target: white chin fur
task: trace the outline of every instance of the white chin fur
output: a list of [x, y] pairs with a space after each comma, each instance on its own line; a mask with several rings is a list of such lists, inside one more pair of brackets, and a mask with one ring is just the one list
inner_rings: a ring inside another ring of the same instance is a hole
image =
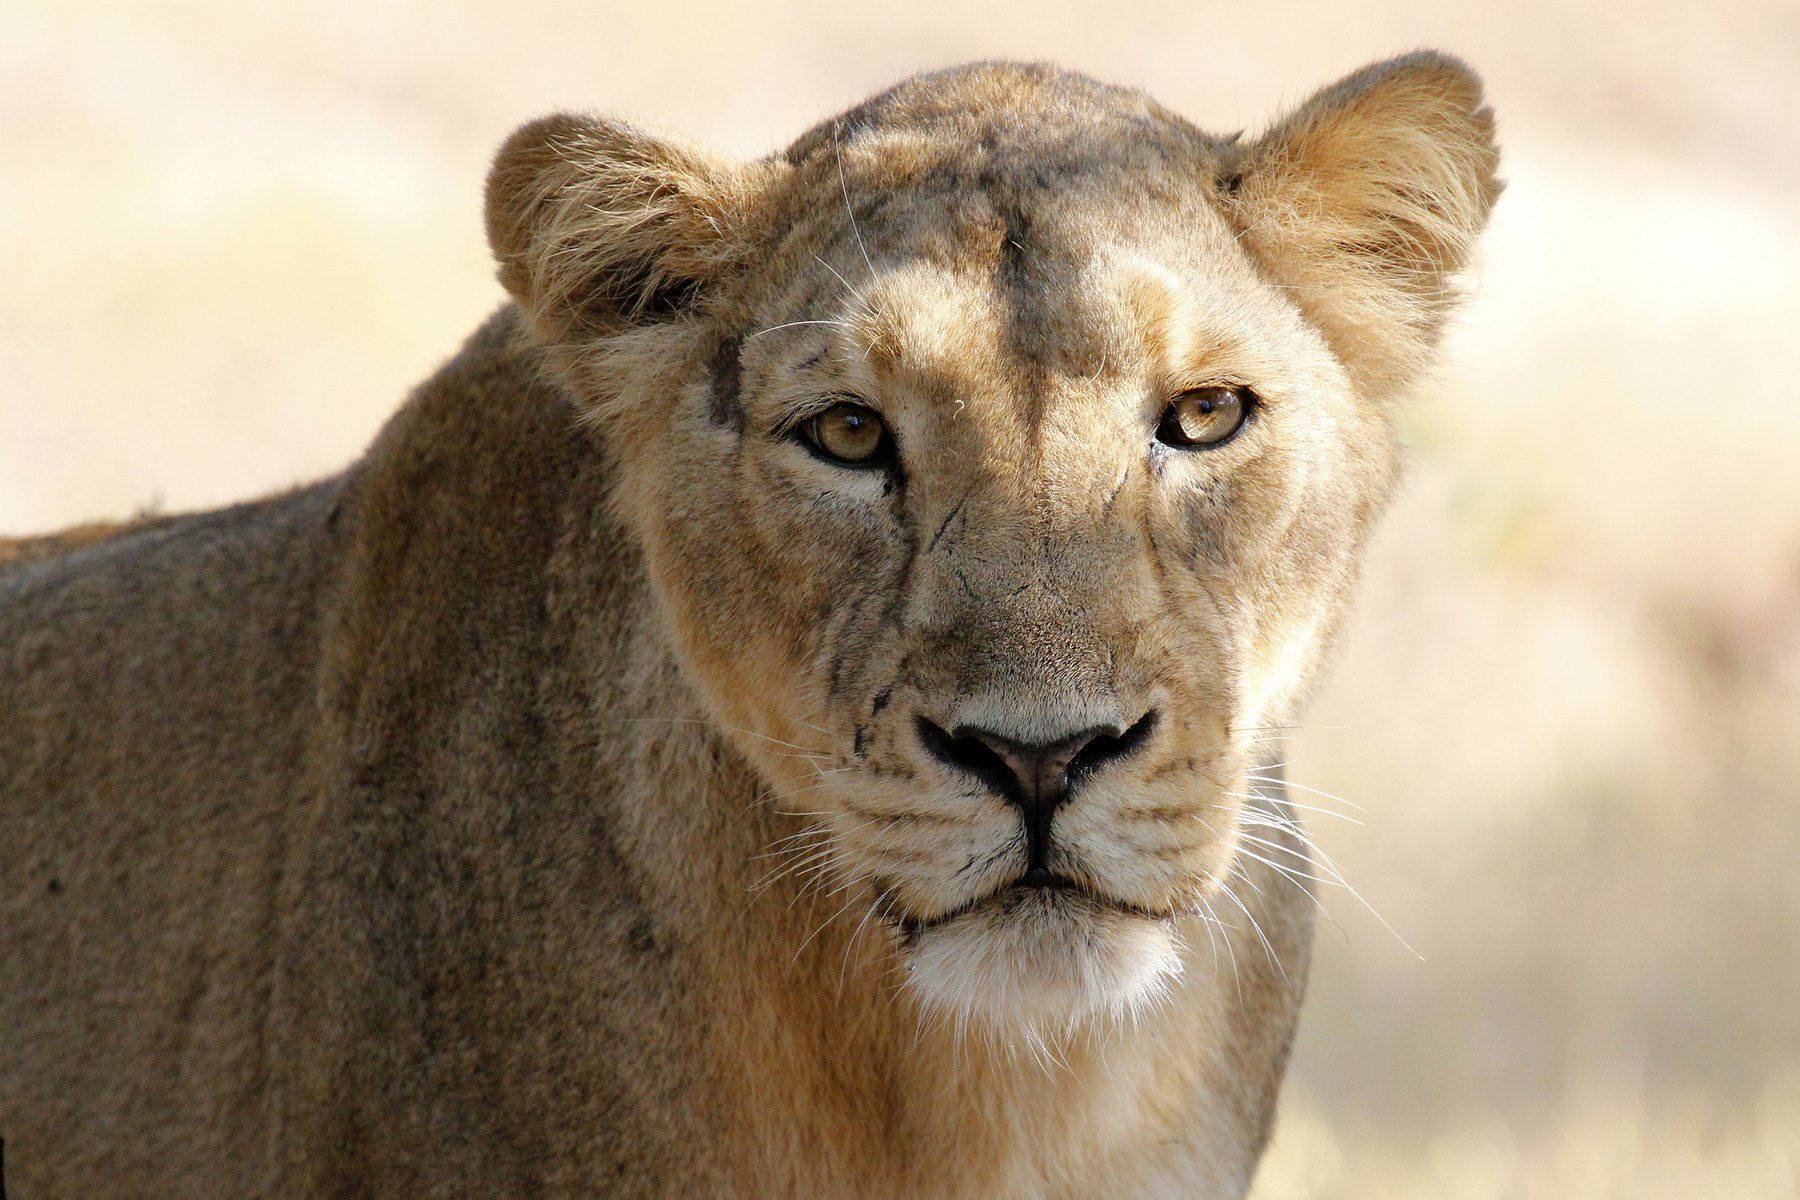
[[1076, 1031], [1100, 1018], [1129, 1018], [1161, 1001], [1182, 968], [1177, 939], [1169, 924], [1125, 913], [1064, 892], [1041, 890], [988, 902], [944, 924], [919, 932], [909, 948], [908, 982], [927, 1013], [964, 1029], [978, 1027], [1003, 1036], [1010, 1031], [1034, 1037]]

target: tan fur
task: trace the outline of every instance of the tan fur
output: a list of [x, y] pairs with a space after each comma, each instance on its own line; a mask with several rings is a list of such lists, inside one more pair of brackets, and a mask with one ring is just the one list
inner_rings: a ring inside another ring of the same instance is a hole
[[20, 538], [0, 538], [0, 566], [54, 557], [107, 539], [135, 527], [138, 522], [92, 522], [62, 530], [55, 534]]
[[[1353, 75], [1247, 145], [1203, 134], [1142, 96], [1042, 66], [984, 65], [909, 80], [762, 162], [738, 165], [620, 123], [559, 115], [520, 130], [494, 164], [487, 219], [509, 306], [409, 401], [358, 465], [312, 488], [221, 512], [162, 520], [51, 554], [13, 552], [0, 585], [0, 1129], [20, 1196], [1242, 1196], [1265, 1139], [1304, 980], [1310, 923], [1303, 838], [1268, 769], [1342, 617], [1361, 548], [1397, 470], [1388, 405], [1427, 354], [1496, 189], [1491, 121], [1466, 67], [1420, 54]], [[1092, 894], [1010, 888], [1028, 853], [1017, 808], [925, 747], [920, 718], [1038, 742], [1155, 713], [1144, 741], [1085, 776], [1055, 815], [1048, 861]], [[898, 442], [895, 470], [850, 470], [808, 452], [794, 424], [846, 396], [879, 412]], [[1210, 451], [1170, 450], [1153, 437], [1170, 396], [1209, 384], [1251, 387], [1259, 403], [1241, 436]]]

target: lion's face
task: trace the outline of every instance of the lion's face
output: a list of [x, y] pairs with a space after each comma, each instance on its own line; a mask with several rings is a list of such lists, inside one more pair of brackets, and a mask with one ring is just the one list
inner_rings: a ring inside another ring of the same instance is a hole
[[665, 484], [638, 510], [687, 661], [788, 809], [826, 827], [820, 882], [857, 887], [911, 959], [914, 986], [943, 1005], [993, 1016], [1068, 1015], [1135, 1002], [1176, 966], [1174, 917], [1199, 912], [1226, 879], [1257, 746], [1280, 727], [1337, 616], [1360, 540], [1391, 472], [1391, 439], [1378, 409], [1358, 403], [1322, 342], [1254, 271], [1225, 220], [1201, 202], [1174, 213], [1120, 181], [1102, 186], [1110, 217], [1097, 222], [1094, 195], [1034, 195], [1020, 230], [982, 196], [957, 196], [947, 231], [941, 195], [889, 195], [880, 227], [794, 241], [782, 256], [812, 262], [758, 307], [739, 348], [741, 426], [716, 424], [707, 401], [668, 408], [656, 433]]
[[683, 315], [604, 335], [606, 349], [564, 354], [564, 373], [614, 429], [623, 477], [619, 505], [638, 531], [684, 668], [802, 832], [789, 846], [797, 869], [884, 928], [928, 1007], [993, 1024], [1056, 1025], [1138, 1006], [1180, 969], [1180, 930], [1224, 894], [1239, 853], [1274, 854], [1242, 820], [1262, 745], [1281, 732], [1340, 618], [1361, 545], [1390, 488], [1397, 452], [1384, 408], [1366, 392], [1381, 368], [1335, 344], [1272, 272], [1218, 178], [1231, 153], [1135, 97], [1060, 76], [1009, 80], [1111, 105], [1103, 112], [1057, 108], [1030, 127], [981, 110], [980, 72], [936, 85], [950, 94], [865, 111], [853, 138], [827, 126], [732, 193], [763, 215], [739, 220], [736, 263]]

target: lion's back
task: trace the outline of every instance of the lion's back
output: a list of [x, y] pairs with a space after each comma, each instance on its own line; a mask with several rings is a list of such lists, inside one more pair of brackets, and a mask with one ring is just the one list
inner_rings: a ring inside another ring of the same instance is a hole
[[[138, 1161], [165, 1154], [193, 1161], [255, 1129], [260, 1027], [266, 1015], [282, 845], [302, 810], [301, 782], [317, 674], [319, 596], [328, 583], [332, 482], [253, 504], [25, 546], [0, 567], [0, 1029], [0, 1126], [11, 1143], [9, 1167], [22, 1190], [34, 1180], [33, 1164], [55, 1157], [58, 1189], [73, 1183], [72, 1165], [94, 1184], [137, 1176]], [[166, 1121], [170, 1102], [206, 1107], [203, 1120]], [[155, 1131], [180, 1128], [212, 1145], [165, 1145]], [[94, 1131], [91, 1146], [68, 1146], [70, 1131]]]

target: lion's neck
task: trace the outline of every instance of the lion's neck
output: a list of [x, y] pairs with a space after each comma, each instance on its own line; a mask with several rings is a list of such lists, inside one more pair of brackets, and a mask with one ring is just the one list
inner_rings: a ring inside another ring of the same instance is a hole
[[[746, 1187], [750, 1194], [829, 1194], [846, 1179], [857, 1179], [859, 1195], [986, 1196], [1043, 1195], [1049, 1179], [1076, 1183], [1120, 1146], [1164, 1128], [1157, 1104], [1174, 1095], [1191, 1095], [1212, 1058], [1202, 1040], [1213, 1025], [1191, 1006], [1060, 1038], [965, 1028], [921, 1016], [887, 932], [864, 920], [871, 900], [770, 889], [746, 892], [735, 917], [712, 926], [730, 931], [711, 949], [719, 997], [710, 1041], [713, 1070], [736, 1101], [744, 1162], [761, 1161], [766, 1189]], [[814, 1181], [787, 1175], [798, 1169], [786, 1147], [807, 1145]]]

